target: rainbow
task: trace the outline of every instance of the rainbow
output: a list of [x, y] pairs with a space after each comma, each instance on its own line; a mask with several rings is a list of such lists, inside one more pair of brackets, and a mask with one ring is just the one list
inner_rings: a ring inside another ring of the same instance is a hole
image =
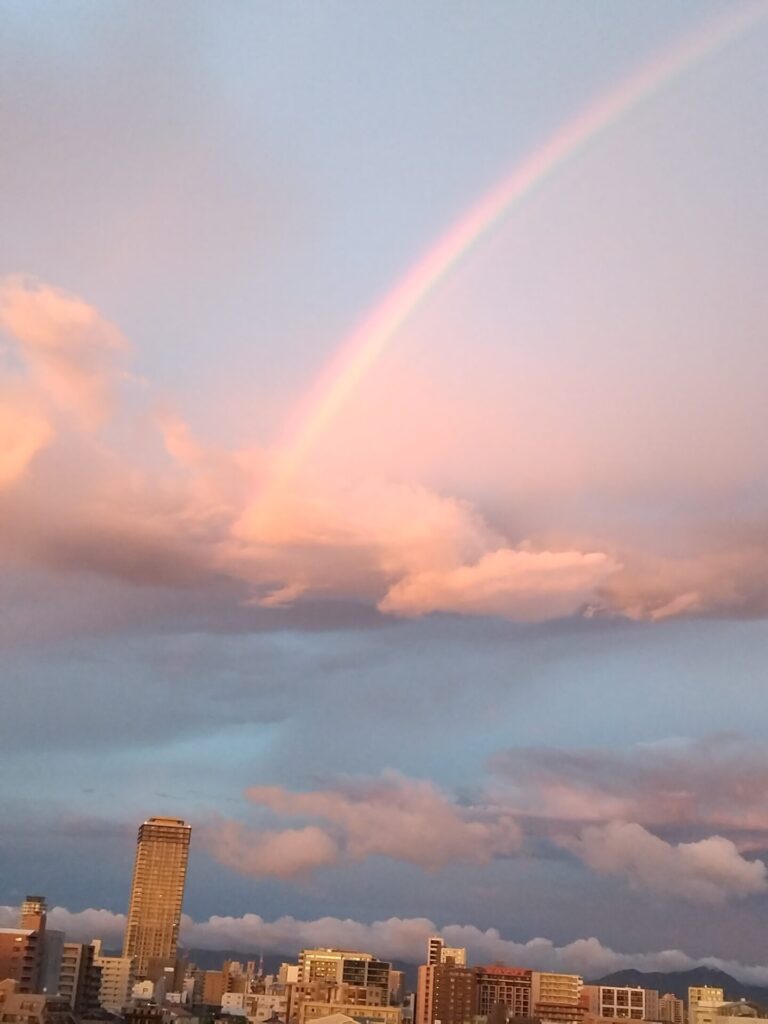
[[768, 15], [768, 3], [762, 0], [730, 10], [654, 58], [604, 96], [569, 121], [488, 192], [443, 233], [339, 346], [295, 415], [293, 429], [282, 446], [261, 498], [286, 484], [303, 465], [334, 418], [402, 326], [453, 268], [501, 221], [556, 170], [643, 101], [653, 96], [669, 83], [752, 28]]

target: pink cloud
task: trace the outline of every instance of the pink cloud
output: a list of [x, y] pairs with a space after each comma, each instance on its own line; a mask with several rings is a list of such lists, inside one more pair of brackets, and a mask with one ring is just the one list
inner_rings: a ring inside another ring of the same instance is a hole
[[338, 862], [340, 852], [334, 840], [320, 828], [310, 825], [298, 829], [251, 831], [238, 822], [221, 820], [203, 832], [203, 841], [209, 851], [221, 863], [243, 874], [284, 878], [292, 878]]
[[[172, 605], [172, 588], [212, 587], [227, 579], [238, 601], [282, 614], [293, 605], [330, 599], [405, 618], [443, 612], [536, 621], [579, 614], [609, 614], [649, 620], [704, 614], [768, 614], [768, 547], [759, 533], [722, 533], [702, 551], [675, 558], [637, 551], [611, 529], [587, 537], [576, 531], [529, 522], [524, 531], [491, 524], [473, 503], [417, 481], [377, 473], [376, 464], [352, 474], [330, 461], [296, 468], [285, 478], [278, 471], [284, 453], [244, 449], [220, 450], [203, 443], [165, 401], [151, 400], [160, 411], [147, 409], [146, 387], [141, 402], [126, 400], [133, 385], [119, 364], [127, 346], [119, 330], [83, 300], [54, 287], [17, 276], [0, 283], [0, 325], [13, 341], [21, 362], [0, 363], [0, 484], [3, 488], [0, 522], [4, 555], [58, 573], [72, 571], [103, 574], [128, 584], [165, 587]], [[129, 432], [128, 445], [98, 429], [110, 409], [119, 410], [121, 428]]]
[[34, 400], [33, 396], [20, 394], [18, 389], [0, 389], [0, 488], [11, 485], [24, 475], [35, 456], [51, 439], [53, 432], [52, 427]]
[[112, 389], [117, 379], [115, 358], [128, 347], [120, 331], [83, 300], [62, 290], [19, 275], [7, 277], [0, 282], [0, 326], [14, 338], [36, 384], [58, 406], [72, 415], [80, 425], [93, 428], [103, 421], [110, 406]]
[[601, 826], [595, 825], [586, 827], [577, 839], [564, 840], [563, 844], [596, 872], [624, 877], [632, 887], [692, 903], [721, 904], [730, 898], [740, 898], [768, 891], [768, 871], [761, 860], [750, 861], [742, 856], [733, 842], [721, 836], [712, 836], [696, 842], [674, 844], [666, 842], [637, 823], [615, 821]]
[[724, 537], [720, 536], [710, 538], [709, 549], [694, 556], [661, 558], [649, 553], [641, 559], [637, 554], [627, 559], [625, 568], [605, 582], [601, 590], [601, 600], [605, 608], [633, 619], [657, 621], [675, 617], [714, 614], [735, 616], [768, 615], [768, 550], [762, 537], [735, 537], [737, 543], [723, 550]]
[[563, 822], [606, 822], [617, 817], [650, 826], [707, 828], [738, 832], [768, 832], [768, 752], [764, 745], [736, 736], [711, 736], [693, 741], [680, 740], [638, 745], [620, 750], [512, 750], [496, 754], [490, 764], [501, 788], [496, 797], [507, 802], [519, 814], [539, 816]]
[[593, 598], [597, 589], [621, 567], [607, 555], [599, 552], [518, 550], [503, 548], [485, 554], [473, 565], [461, 565], [445, 570], [433, 569], [407, 575], [392, 586], [378, 606], [382, 611], [405, 616], [416, 616], [435, 611], [443, 611], [485, 615], [500, 615], [525, 621], [537, 621], [574, 614]]
[[519, 850], [522, 835], [512, 816], [495, 808], [459, 805], [431, 782], [410, 779], [389, 772], [380, 778], [356, 780], [340, 788], [298, 793], [276, 786], [251, 787], [246, 793], [250, 801], [282, 818], [299, 819], [320, 824], [278, 831], [243, 828], [239, 823], [227, 822], [218, 837], [218, 826], [209, 830], [209, 847], [216, 858], [248, 874], [286, 876], [303, 873], [312, 868], [347, 861], [360, 861], [373, 856], [384, 856], [436, 870], [454, 862], [484, 864], [495, 857], [509, 855]]

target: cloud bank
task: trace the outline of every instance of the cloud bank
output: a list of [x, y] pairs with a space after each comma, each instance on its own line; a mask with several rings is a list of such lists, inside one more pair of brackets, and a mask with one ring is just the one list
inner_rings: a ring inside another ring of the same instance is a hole
[[[181, 941], [188, 948], [240, 950], [244, 953], [263, 952], [296, 955], [302, 947], [323, 946], [369, 950], [380, 957], [422, 963], [427, 936], [440, 933], [450, 945], [466, 946], [472, 963], [498, 962], [535, 969], [575, 972], [590, 980], [614, 971], [628, 969], [665, 972], [686, 970], [701, 966], [717, 968], [746, 983], [768, 986], [768, 968], [714, 957], [695, 958], [678, 949], [631, 953], [618, 952], [594, 938], [581, 938], [560, 946], [545, 938], [535, 938], [523, 943], [504, 938], [495, 928], [483, 930], [471, 925], [454, 924], [441, 927], [426, 918], [393, 918], [366, 923], [331, 917], [303, 920], [288, 916], [269, 922], [254, 913], [236, 917], [213, 916], [199, 923], [185, 915], [182, 920]], [[50, 926], [64, 930], [72, 941], [87, 941], [100, 936], [108, 948], [121, 945], [126, 916], [105, 910], [89, 909], [75, 912], [56, 906], [49, 913]], [[18, 907], [0, 907], [0, 926], [13, 926], [18, 920]]]
[[567, 841], [566, 846], [596, 872], [620, 876], [627, 879], [632, 887], [694, 903], [723, 904], [731, 897], [742, 898], [768, 891], [768, 872], [763, 861], [745, 859], [732, 841], [721, 836], [712, 836], [697, 842], [670, 844], [636, 823], [614, 821], [604, 826], [590, 826], [584, 829], [578, 839]]

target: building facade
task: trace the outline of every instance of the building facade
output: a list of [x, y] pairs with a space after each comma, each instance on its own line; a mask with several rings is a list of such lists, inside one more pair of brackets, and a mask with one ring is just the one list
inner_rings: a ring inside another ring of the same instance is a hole
[[0, 1023], [5, 1024], [79, 1024], [65, 1000], [55, 996], [40, 994], [21, 993], [18, 988], [18, 983], [10, 979], [0, 980]]
[[94, 950], [94, 964], [100, 971], [99, 1004], [108, 1012], [118, 1014], [128, 1005], [135, 980], [135, 969], [133, 959], [129, 957], [107, 956], [103, 954], [101, 940], [96, 940], [92, 943]]
[[299, 959], [298, 979], [300, 983], [306, 984], [316, 981], [324, 981], [366, 987], [374, 986], [382, 990], [379, 1003], [387, 1003], [389, 988], [391, 963], [379, 960], [369, 953], [331, 948], [302, 949]]
[[402, 1012], [400, 1008], [383, 1005], [367, 1005], [364, 1010], [357, 1004], [329, 1003], [306, 1000], [301, 1005], [298, 1015], [298, 1024], [308, 1024], [312, 1021], [325, 1019], [338, 1014], [343, 1014], [356, 1019], [363, 1017], [366, 1021], [374, 1021], [380, 1024], [401, 1024]]
[[699, 1002], [712, 1003], [723, 1003], [725, 999], [723, 988], [715, 986], [692, 986], [688, 988], [688, 1007], [689, 1015]]
[[43, 992], [45, 977], [46, 901], [42, 896], [27, 896], [21, 907], [18, 928], [0, 928], [0, 980], [8, 979], [16, 983], [16, 994], [23, 994]]
[[143, 823], [138, 830], [137, 847], [122, 956], [134, 959], [136, 976], [140, 978], [148, 976], [151, 965], [160, 965], [160, 969], [175, 962], [185, 883], [191, 832], [191, 827], [180, 819], [154, 817]]
[[599, 996], [598, 1015], [603, 1018], [654, 1021], [659, 1021], [659, 995], [657, 990], [626, 986], [598, 986]]
[[518, 968], [493, 965], [473, 967], [476, 988], [477, 1014], [488, 1017], [495, 1006], [505, 1006], [509, 1016], [528, 1017], [532, 1016], [532, 971]]
[[62, 947], [58, 985], [58, 994], [77, 1015], [87, 1015], [99, 1010], [100, 982], [100, 970], [95, 963], [95, 948], [89, 944], [69, 943], [65, 942]]
[[475, 985], [474, 974], [470, 969], [452, 964], [429, 964], [419, 966], [415, 1024], [473, 1024], [476, 1012]]
[[576, 975], [533, 971], [532, 976], [532, 1015], [554, 1024], [581, 1024], [586, 1014], [582, 999], [583, 979]]

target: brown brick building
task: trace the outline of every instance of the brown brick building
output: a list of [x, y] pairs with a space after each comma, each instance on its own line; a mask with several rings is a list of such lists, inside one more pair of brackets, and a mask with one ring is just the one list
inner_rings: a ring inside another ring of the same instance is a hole
[[415, 1024], [466, 1024], [473, 1024], [476, 1011], [475, 988], [475, 978], [472, 970], [452, 964], [431, 964], [419, 966]]

